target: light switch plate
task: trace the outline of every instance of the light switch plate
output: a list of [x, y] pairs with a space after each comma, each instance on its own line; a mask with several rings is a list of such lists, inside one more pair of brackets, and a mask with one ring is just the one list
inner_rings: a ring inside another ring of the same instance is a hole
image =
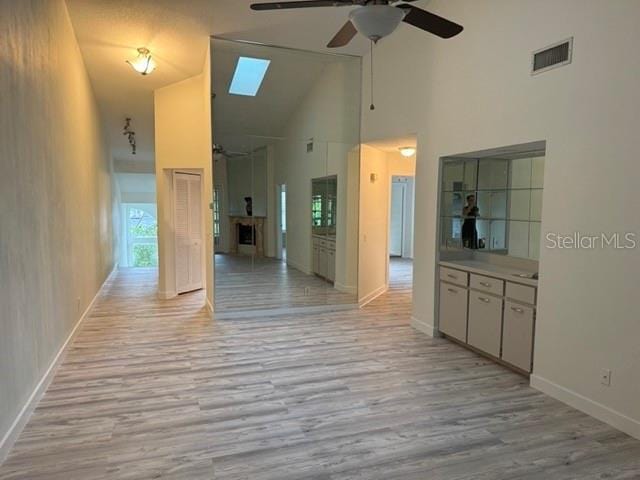
[[602, 369], [601, 372], [600, 376], [602, 385], [609, 386], [611, 385], [611, 370], [607, 369]]

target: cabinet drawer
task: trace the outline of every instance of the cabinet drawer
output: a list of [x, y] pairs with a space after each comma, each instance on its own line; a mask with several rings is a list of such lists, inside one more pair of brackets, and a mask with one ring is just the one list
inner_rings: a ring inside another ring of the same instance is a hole
[[529, 304], [535, 305], [536, 299], [536, 288], [511, 282], [507, 282], [506, 288], [506, 292], [505, 296], [510, 299]]
[[476, 289], [496, 295], [501, 296], [503, 295], [504, 281], [502, 280], [475, 274], [470, 274], [470, 287]]
[[440, 280], [449, 282], [466, 287], [468, 284], [468, 273], [458, 270], [453, 269], [446, 267], [441, 266], [439, 270]]
[[484, 293], [470, 291], [469, 298], [468, 333], [467, 341], [469, 344], [495, 357], [500, 357], [502, 321], [502, 310], [503, 302], [502, 298], [495, 297]]
[[532, 372], [533, 339], [534, 337], [534, 308], [525, 306], [508, 301], [505, 302], [502, 348], [502, 359], [507, 362], [525, 371]]
[[439, 330], [444, 333], [461, 341], [466, 342], [467, 336], [467, 321], [468, 289], [446, 283], [440, 281], [439, 314]]

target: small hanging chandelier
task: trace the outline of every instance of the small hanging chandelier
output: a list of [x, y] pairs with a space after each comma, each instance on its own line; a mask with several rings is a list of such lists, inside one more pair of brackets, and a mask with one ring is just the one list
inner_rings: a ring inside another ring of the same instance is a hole
[[126, 61], [134, 70], [142, 75], [147, 75], [151, 73], [155, 70], [156, 66], [155, 62], [152, 58], [151, 54], [148, 48], [144, 47], [137, 48], [138, 56], [132, 61]]

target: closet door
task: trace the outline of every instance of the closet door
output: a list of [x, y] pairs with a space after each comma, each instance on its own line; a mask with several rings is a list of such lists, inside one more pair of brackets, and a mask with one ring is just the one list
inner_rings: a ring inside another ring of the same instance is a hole
[[173, 178], [174, 182], [174, 213], [175, 235], [175, 260], [176, 286], [177, 294], [203, 288], [202, 269], [202, 243], [201, 178], [200, 174], [175, 173]]
[[389, 252], [390, 256], [403, 256], [404, 227], [404, 215], [405, 217], [404, 207], [406, 190], [406, 186], [404, 183], [392, 182], [391, 199], [390, 224], [390, 229]]

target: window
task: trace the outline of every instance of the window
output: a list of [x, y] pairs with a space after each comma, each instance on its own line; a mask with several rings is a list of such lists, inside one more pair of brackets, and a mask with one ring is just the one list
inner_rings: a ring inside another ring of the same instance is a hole
[[130, 267], [158, 267], [157, 224], [154, 204], [130, 204], [125, 206], [126, 235], [127, 253], [127, 265]]
[[321, 194], [316, 194], [312, 196], [312, 226], [319, 227], [323, 225], [323, 203]]
[[255, 96], [260, 88], [270, 63], [270, 60], [247, 57], [239, 57], [229, 90], [230, 94], [246, 96]]

